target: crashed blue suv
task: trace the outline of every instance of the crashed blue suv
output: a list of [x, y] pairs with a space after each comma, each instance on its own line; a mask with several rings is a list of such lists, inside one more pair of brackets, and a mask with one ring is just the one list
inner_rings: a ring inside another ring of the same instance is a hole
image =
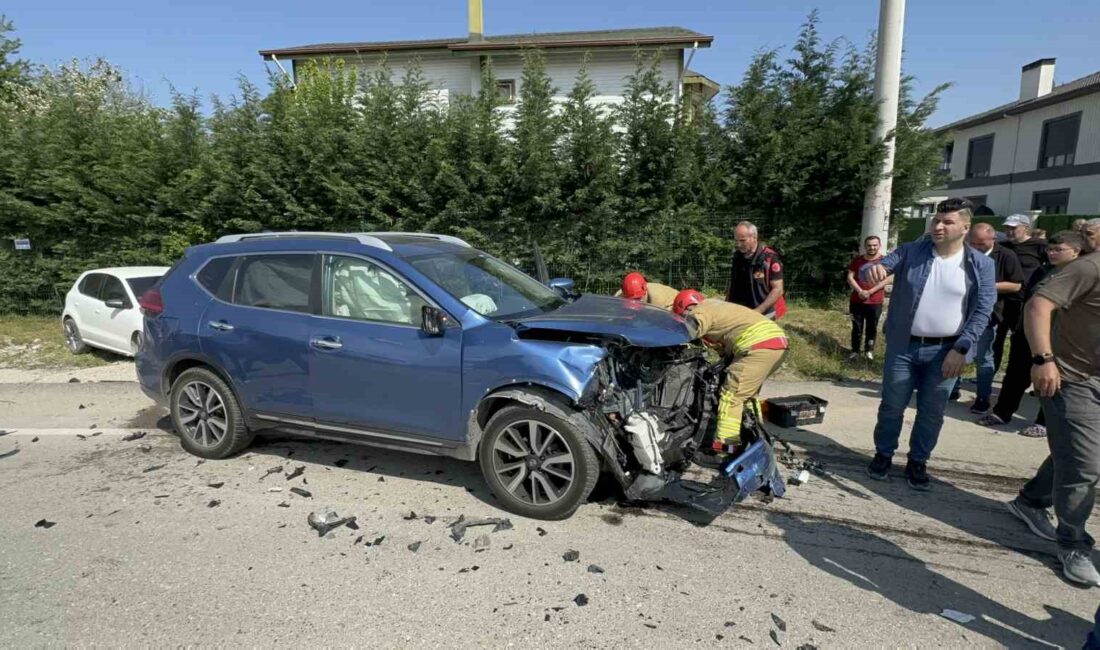
[[246, 448], [257, 431], [270, 430], [479, 462], [486, 482], [506, 509], [534, 518], [559, 519], [569, 517], [586, 499], [602, 471], [612, 473], [624, 489], [654, 493], [680, 477], [707, 432], [718, 378], [691, 339], [683, 320], [660, 309], [618, 298], [573, 294], [568, 282], [542, 283], [453, 236], [401, 233], [263, 233], [230, 236], [193, 248], [139, 301], [145, 314], [144, 343], [135, 360], [143, 392], [167, 406], [184, 449], [203, 458], [226, 458]]

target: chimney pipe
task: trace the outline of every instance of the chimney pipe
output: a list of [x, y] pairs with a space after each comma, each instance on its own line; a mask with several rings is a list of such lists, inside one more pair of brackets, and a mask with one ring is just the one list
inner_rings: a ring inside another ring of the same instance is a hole
[[469, 42], [479, 42], [483, 41], [483, 11], [482, 0], [468, 0], [468, 17], [469, 31], [468, 38]]
[[1022, 68], [1019, 100], [1024, 101], [1036, 99], [1052, 92], [1056, 58], [1045, 58], [1030, 63]]

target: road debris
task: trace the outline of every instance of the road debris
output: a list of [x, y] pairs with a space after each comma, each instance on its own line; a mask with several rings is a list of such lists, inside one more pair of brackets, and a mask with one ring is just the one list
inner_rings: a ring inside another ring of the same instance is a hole
[[540, 527], [536, 527], [536, 530], [539, 536], [543, 536], [547, 535], [547, 531]]
[[451, 536], [456, 543], [461, 542], [466, 532], [467, 528], [475, 526], [494, 525], [492, 532], [498, 532], [515, 528], [509, 519], [492, 517], [486, 518], [466, 519], [465, 515], [460, 515], [458, 519], [449, 526], [452, 531]]
[[292, 487], [289, 492], [291, 492], [305, 498], [312, 498], [313, 494], [309, 491], [301, 488], [296, 487]]
[[283, 473], [284, 469], [283, 465], [278, 465], [267, 470], [264, 475], [260, 477], [259, 481], [263, 481], [269, 475]]
[[270, 493], [278, 493], [283, 491], [283, 487], [279, 487], [275, 486], [277, 487], [271, 487], [266, 490]]
[[602, 574], [606, 571], [600, 566], [594, 564], [590, 564], [587, 568], [587, 572], [595, 574]]
[[152, 448], [150, 445], [146, 444], [142, 444], [139, 448], [142, 452], [146, 453], [150, 452]]
[[566, 562], [574, 562], [578, 560], [580, 556], [579, 551], [573, 550], [568, 550], [562, 555], [562, 559]]
[[378, 476], [377, 482], [385, 482], [385, 477], [380, 476], [379, 478]]
[[974, 616], [955, 610], [946, 608], [942, 610], [941, 615], [942, 616], [960, 624], [966, 624], [971, 622], [976, 619]]
[[364, 546], [377, 546], [381, 544], [385, 540], [386, 536], [379, 536], [372, 541], [374, 542], [366, 542]]
[[415, 520], [419, 518], [415, 511], [410, 511], [408, 515], [403, 515], [403, 519], [407, 521]]
[[224, 482], [211, 482], [213, 483], [208, 483], [207, 486], [214, 489], [218, 489], [224, 486]]
[[491, 544], [490, 536], [487, 534], [482, 534], [476, 538], [473, 544], [473, 548], [476, 550], [483, 550], [488, 548]]
[[166, 467], [167, 464], [155, 464], [157, 465], [152, 465], [142, 470], [142, 473], [147, 473], [158, 470], [162, 468]]
[[787, 626], [784, 620], [782, 619], [774, 613], [771, 613], [771, 618], [773, 622], [778, 629], [783, 632], [787, 632]]
[[421, 541], [416, 541], [406, 546], [408, 550], [414, 553], [418, 552], [419, 549], [422, 543]]
[[207, 507], [210, 508], [218, 507], [221, 503], [221, 501], [219, 500], [212, 500], [207, 503]]
[[423, 520], [426, 524], [433, 524], [437, 517], [433, 516], [425, 516], [424, 515]]
[[0, 454], [0, 459], [7, 458], [15, 455], [20, 452], [20, 448], [15, 448], [7, 452]]
[[137, 431], [121, 438], [121, 441], [126, 442], [139, 440], [143, 438], [148, 434], [144, 431]]
[[807, 469], [803, 469], [795, 476], [788, 479], [788, 484], [797, 486], [805, 484], [810, 478], [810, 473]]
[[48, 529], [56, 525], [56, 522], [49, 521], [45, 519], [42, 519], [34, 524], [34, 527]]
[[79, 379], [75, 377], [71, 377], [68, 381], [68, 383], [80, 383], [80, 379]]
[[769, 636], [777, 646], [781, 646], [783, 644], [779, 640], [777, 632], [774, 630], [769, 630]]
[[87, 440], [87, 436], [86, 436], [82, 434], [76, 434], [76, 436], [79, 440], [83, 440], [81, 441]]
[[290, 504], [284, 501], [277, 504], [277, 507], [287, 508], [291, 507]]
[[286, 480], [289, 481], [297, 477], [302, 475], [306, 469], [304, 465], [299, 465], [290, 473], [286, 475]]
[[819, 631], [824, 632], [831, 633], [835, 633], [836, 630], [815, 620], [811, 621], [813, 627]]
[[585, 594], [581, 593], [576, 596], [572, 601], [578, 606], [585, 606], [589, 603], [589, 599]]
[[335, 511], [329, 510], [323, 513], [311, 512], [307, 518], [307, 523], [318, 532], [318, 537], [323, 537], [331, 531], [335, 529], [355, 522], [356, 517], [340, 517]]

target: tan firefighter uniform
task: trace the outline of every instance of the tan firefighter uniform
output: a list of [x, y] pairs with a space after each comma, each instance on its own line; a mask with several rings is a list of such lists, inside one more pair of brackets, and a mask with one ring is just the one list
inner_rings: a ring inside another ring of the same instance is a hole
[[[647, 291], [644, 301], [649, 304], [658, 307], [667, 311], [671, 311], [674, 299], [678, 295], [679, 291], [669, 286], [663, 284], [646, 281]], [[622, 297], [622, 290], [616, 292], [615, 296]]]
[[716, 440], [725, 451], [740, 443], [742, 413], [745, 402], [757, 394], [765, 381], [778, 367], [786, 353], [788, 341], [782, 328], [764, 315], [746, 307], [716, 299], [708, 299], [688, 310], [687, 315], [694, 328], [694, 335], [710, 346], [718, 348], [724, 357], [733, 357], [719, 395]]

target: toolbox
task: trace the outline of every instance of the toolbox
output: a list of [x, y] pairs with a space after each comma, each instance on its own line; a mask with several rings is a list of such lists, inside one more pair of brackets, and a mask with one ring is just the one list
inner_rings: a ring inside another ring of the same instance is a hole
[[796, 395], [787, 397], [770, 398], [764, 401], [764, 416], [767, 421], [785, 428], [791, 428], [823, 422], [828, 402], [823, 399], [810, 395]]

